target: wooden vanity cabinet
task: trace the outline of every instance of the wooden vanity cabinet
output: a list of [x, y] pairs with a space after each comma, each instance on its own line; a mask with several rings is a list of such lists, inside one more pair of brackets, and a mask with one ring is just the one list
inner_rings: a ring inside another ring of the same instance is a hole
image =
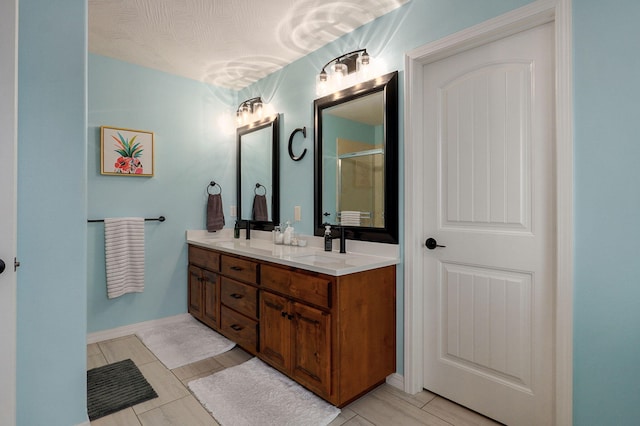
[[214, 329], [219, 330], [220, 326], [220, 298], [219, 293], [220, 289], [219, 280], [219, 276], [217, 272], [219, 268], [219, 255], [211, 251], [190, 246], [189, 251], [188, 301], [188, 312], [207, 325]]
[[395, 318], [395, 265], [336, 277], [305, 270], [190, 246], [189, 312], [198, 318], [198, 298], [192, 301], [191, 292], [197, 293], [197, 285], [192, 288], [192, 270], [195, 278], [202, 272], [201, 261], [191, 262], [192, 248], [197, 250], [196, 255], [218, 256], [219, 274], [216, 281], [218, 285], [219, 331], [244, 349], [260, 358], [326, 400], [340, 408], [386, 380], [387, 376], [395, 372], [396, 333]]
[[262, 264], [260, 271], [260, 340], [259, 357], [328, 401], [342, 407], [382, 382], [395, 371], [395, 266], [391, 266], [337, 277], [287, 267]]
[[330, 314], [323, 311], [263, 290], [261, 300], [260, 356], [263, 360], [292, 377], [297, 381], [324, 398], [329, 398], [331, 394], [330, 382], [331, 362], [331, 343]]

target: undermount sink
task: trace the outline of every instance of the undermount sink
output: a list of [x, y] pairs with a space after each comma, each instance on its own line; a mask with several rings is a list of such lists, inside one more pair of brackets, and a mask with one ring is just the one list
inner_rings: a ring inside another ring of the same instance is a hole
[[337, 262], [336, 258], [319, 255], [312, 254], [314, 255], [297, 256], [293, 258], [297, 261], [308, 262], [310, 262], [318, 264], [332, 264]]
[[318, 264], [330, 264], [343, 263], [353, 259], [353, 256], [348, 255], [344, 254], [334, 254], [329, 252], [327, 253], [304, 254], [297, 256], [291, 256], [295, 261]]
[[273, 249], [271, 244], [260, 241], [246, 240], [239, 241], [237, 240], [233, 240], [229, 241], [221, 241], [215, 245], [219, 247], [234, 249], [232, 248], [242, 249], [254, 252], [259, 252], [272, 253]]

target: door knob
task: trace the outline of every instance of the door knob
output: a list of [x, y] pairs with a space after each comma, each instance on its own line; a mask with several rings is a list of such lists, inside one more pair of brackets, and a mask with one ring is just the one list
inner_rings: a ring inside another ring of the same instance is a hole
[[3, 271], [4, 272], [6, 266], [3, 260], [1, 258], [0, 261], [0, 275]]
[[436, 248], [437, 247], [441, 247], [443, 248], [447, 246], [442, 245], [438, 245], [436, 240], [435, 239], [430, 237], [426, 240], [425, 245], [428, 249], [432, 250]]

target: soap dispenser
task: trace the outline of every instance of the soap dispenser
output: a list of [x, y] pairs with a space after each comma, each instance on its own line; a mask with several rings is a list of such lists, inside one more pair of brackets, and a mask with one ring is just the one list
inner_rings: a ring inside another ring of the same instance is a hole
[[287, 245], [291, 245], [293, 237], [294, 232], [294, 228], [292, 227], [291, 226], [289, 221], [286, 222], [286, 227], [284, 233], [284, 244]]
[[332, 244], [331, 227], [329, 224], [325, 224], [324, 241], [324, 251], [328, 251], [328, 252], [332, 251]]

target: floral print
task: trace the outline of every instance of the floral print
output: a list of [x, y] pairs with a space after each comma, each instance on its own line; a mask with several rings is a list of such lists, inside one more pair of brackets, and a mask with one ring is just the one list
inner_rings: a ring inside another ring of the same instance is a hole
[[116, 161], [114, 165], [114, 172], [122, 174], [143, 174], [143, 166], [139, 157], [142, 155], [143, 150], [140, 145], [140, 143], [134, 143], [137, 136], [133, 136], [131, 140], [125, 139], [118, 131], [118, 138], [111, 136], [116, 142], [114, 151], [121, 155]]

